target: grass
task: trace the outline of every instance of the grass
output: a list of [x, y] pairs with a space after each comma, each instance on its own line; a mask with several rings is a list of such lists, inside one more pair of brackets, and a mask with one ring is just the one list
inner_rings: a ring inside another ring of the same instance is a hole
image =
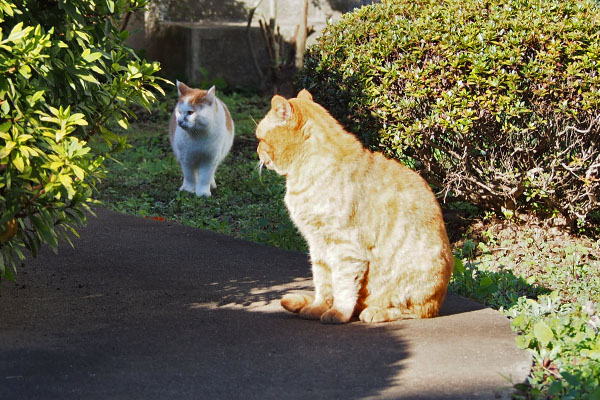
[[459, 259], [451, 285], [452, 291], [475, 299], [499, 310], [511, 319], [511, 326], [518, 334], [517, 345], [533, 354], [534, 366], [526, 384], [517, 384], [515, 398], [524, 399], [600, 399], [600, 313], [598, 307], [600, 300], [600, 243], [589, 238], [573, 236], [554, 228], [550, 228], [534, 222], [526, 224], [495, 220], [489, 220], [473, 224], [462, 243], [455, 243], [456, 253]]
[[[600, 399], [600, 246], [597, 241], [584, 237], [571, 235], [556, 228], [549, 228], [532, 220], [527, 223], [494, 219], [476, 214], [467, 218], [465, 231], [457, 232], [449, 225], [457, 262], [450, 288], [452, 292], [472, 298], [499, 310], [511, 319], [511, 325], [518, 334], [517, 345], [531, 352], [535, 362], [526, 384], [516, 382], [515, 399]], [[107, 174], [98, 186], [97, 199], [113, 210], [150, 218], [162, 218], [194, 227], [203, 228], [265, 244], [295, 250], [306, 251], [305, 242], [291, 222], [283, 203], [284, 179], [269, 171], [259, 174], [255, 150], [257, 144], [254, 137], [255, 121], [260, 120], [268, 108], [268, 100], [259, 96], [238, 94], [220, 95], [228, 106], [236, 123], [236, 139], [231, 153], [217, 172], [216, 180], [218, 187], [210, 198], [198, 198], [193, 195], [176, 191], [181, 183], [181, 173], [168, 144], [167, 131], [169, 111], [176, 101], [172, 92], [167, 101], [150, 115], [145, 114], [131, 126], [128, 136], [129, 147], [106, 162]]]

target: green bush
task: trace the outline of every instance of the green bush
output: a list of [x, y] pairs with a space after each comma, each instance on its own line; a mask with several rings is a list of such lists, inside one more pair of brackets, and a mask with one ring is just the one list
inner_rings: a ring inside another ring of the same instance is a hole
[[84, 210], [91, 201], [92, 188], [101, 171], [106, 152], [92, 149], [89, 140], [99, 133], [108, 145], [102, 146], [109, 151], [124, 147], [125, 139], [111, 132], [110, 127], [116, 123], [124, 127], [133, 115], [131, 107], [136, 104], [148, 107], [155, 98], [152, 91], [162, 91], [153, 75], [159, 70], [158, 64], [139, 60], [132, 50], [122, 44], [128, 32], [120, 32], [116, 25], [121, 14], [145, 6], [145, 0], [0, 0], [0, 278], [14, 279], [16, 268], [25, 258], [24, 249], [35, 255], [42, 243], [56, 250], [60, 238], [69, 240], [69, 235], [85, 222]]
[[367, 145], [381, 150], [418, 170], [443, 194], [509, 215], [530, 210], [544, 217], [562, 216], [568, 224], [586, 223], [600, 207], [600, 14], [597, 2], [589, 0], [385, 0], [380, 4], [364, 7], [343, 17], [339, 23], [329, 25], [317, 44], [308, 49], [298, 85], [310, 89], [316, 99]]

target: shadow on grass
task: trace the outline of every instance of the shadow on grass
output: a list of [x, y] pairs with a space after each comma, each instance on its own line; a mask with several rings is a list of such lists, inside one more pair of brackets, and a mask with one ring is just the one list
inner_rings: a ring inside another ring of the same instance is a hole
[[478, 263], [467, 262], [463, 264], [462, 260], [456, 259], [455, 269], [449, 287], [449, 291], [455, 294], [469, 298], [496, 309], [503, 307], [507, 309], [515, 305], [520, 297], [524, 297], [536, 299], [540, 295], [551, 293], [549, 289], [530, 283], [521, 277], [514, 275], [511, 270], [490, 271], [482, 270], [477, 268]]

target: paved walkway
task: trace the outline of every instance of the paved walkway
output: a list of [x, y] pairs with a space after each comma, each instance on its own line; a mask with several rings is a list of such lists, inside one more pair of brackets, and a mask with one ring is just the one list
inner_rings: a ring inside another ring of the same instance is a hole
[[19, 271], [19, 286], [4, 282], [0, 302], [0, 400], [47, 399], [261, 399], [486, 399], [509, 398], [511, 383], [523, 381], [529, 372], [531, 356], [517, 349], [508, 320], [495, 311], [449, 294], [440, 318], [406, 321], [371, 326], [357, 322], [335, 327], [301, 319], [281, 309], [278, 299], [289, 290], [311, 290], [309, 263], [305, 254], [285, 251], [179, 225], [97, 210], [97, 218], [91, 217], [74, 250], [64, 244], [58, 255], [45, 251]]

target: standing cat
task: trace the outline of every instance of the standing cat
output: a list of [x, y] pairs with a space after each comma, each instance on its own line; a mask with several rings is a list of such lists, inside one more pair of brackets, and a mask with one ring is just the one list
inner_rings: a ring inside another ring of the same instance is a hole
[[313, 101], [309, 91], [303, 90], [297, 98], [288, 100], [276, 95], [272, 98], [271, 109], [257, 127], [256, 132], [259, 143], [257, 151], [262, 164], [286, 177], [285, 203], [292, 218], [309, 245], [315, 291], [314, 297], [301, 294], [287, 294], [281, 300], [282, 307], [307, 319], [319, 319], [325, 323], [347, 323], [354, 314], [362, 321], [369, 323], [391, 321], [403, 318], [425, 318], [437, 316], [445, 297], [454, 262], [439, 204], [428, 185], [418, 174], [397, 162], [363, 148], [355, 137], [343, 129], [325, 109]]
[[216, 188], [215, 177], [215, 172], [218, 166], [226, 156], [231, 148], [234, 136], [234, 125], [230, 114], [226, 106], [215, 94], [215, 86], [211, 87], [208, 91], [191, 88], [181, 82], [177, 82], [179, 99], [171, 118], [169, 128], [169, 137], [172, 148], [183, 172], [183, 183], [179, 189], [194, 193], [198, 196], [210, 197], [211, 193], [210, 188]]

